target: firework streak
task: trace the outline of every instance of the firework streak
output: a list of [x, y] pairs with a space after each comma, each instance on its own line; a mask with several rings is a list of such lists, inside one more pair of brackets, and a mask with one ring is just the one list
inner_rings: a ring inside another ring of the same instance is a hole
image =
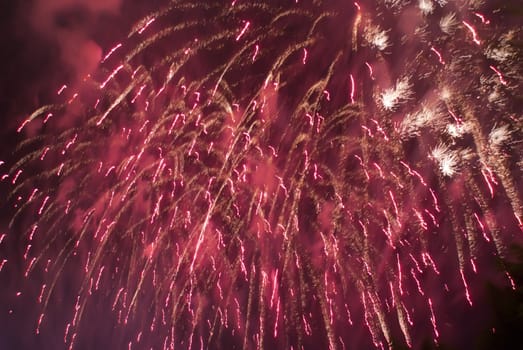
[[[450, 298], [466, 308], [475, 308], [475, 290], [470, 287], [491, 261], [503, 262], [522, 233], [523, 208], [518, 178], [521, 172], [521, 117], [517, 97], [522, 87], [521, 30], [503, 19], [507, 10], [488, 1], [461, 0], [301, 1], [186, 1], [174, 1], [137, 23], [126, 38], [107, 51], [98, 70], [77, 87], [64, 86], [56, 95], [62, 102], [38, 109], [17, 130], [22, 133], [31, 125], [42, 131], [17, 147], [18, 159], [1, 179], [11, 187], [9, 201], [18, 207], [10, 225], [22, 228], [24, 275], [45, 275], [38, 298], [40, 313], [35, 332], [44, 333], [54, 295], [67, 285], [74, 295], [61, 309], [68, 319], [63, 326], [63, 347], [82, 348], [87, 316], [96, 305], [110, 306], [121, 347], [191, 349], [233, 347], [240, 348], [320, 348], [420, 346], [427, 337], [434, 345], [445, 338], [445, 305]], [[517, 288], [508, 270], [502, 269], [502, 283]]]

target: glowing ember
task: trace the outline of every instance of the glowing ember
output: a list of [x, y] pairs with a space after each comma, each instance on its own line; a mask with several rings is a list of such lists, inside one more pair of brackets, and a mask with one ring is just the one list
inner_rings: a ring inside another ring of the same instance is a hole
[[[21, 273], [27, 277], [44, 276], [37, 293], [38, 313], [34, 331], [42, 337], [55, 319], [53, 304], [60, 298], [66, 319], [59, 334], [67, 348], [83, 348], [98, 310], [107, 308], [117, 347], [170, 349], [231, 348], [385, 348], [405, 345], [419, 349], [428, 338], [434, 345], [450, 340], [453, 307], [472, 309], [482, 307], [476, 287], [483, 269], [509, 257], [509, 247], [519, 241], [523, 216], [522, 193], [517, 181], [521, 168], [521, 118], [511, 101], [521, 90], [522, 60], [499, 52], [522, 52], [515, 40], [503, 39], [505, 51], [492, 51], [502, 33], [521, 30], [499, 22], [503, 15], [478, 1], [361, 1], [357, 3], [330, 1], [258, 1], [173, 1], [140, 20], [124, 39], [101, 54], [99, 69], [77, 86], [65, 85], [56, 93], [57, 104], [41, 108], [19, 124], [18, 133], [36, 129], [17, 150], [17, 158], [1, 179], [10, 189], [9, 204], [17, 210], [11, 222], [11, 232], [0, 235], [0, 245], [11, 234], [23, 240]], [[501, 282], [515, 289], [518, 283], [504, 267]], [[0, 272], [11, 260], [0, 259]]]

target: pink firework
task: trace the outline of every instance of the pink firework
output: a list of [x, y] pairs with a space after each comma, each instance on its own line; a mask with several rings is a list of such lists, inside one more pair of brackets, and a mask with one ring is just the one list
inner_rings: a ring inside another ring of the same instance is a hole
[[[485, 325], [479, 320], [463, 327], [464, 318], [482, 313], [485, 280], [516, 290], [519, 286], [509, 267], [512, 246], [521, 243], [523, 213], [521, 183], [521, 75], [521, 27], [505, 19], [510, 10], [491, 1], [281, 1], [171, 1], [144, 17], [119, 41], [101, 53], [97, 68], [78, 83], [60, 86], [54, 104], [42, 107], [21, 122], [16, 132], [32, 131], [17, 149], [2, 180], [8, 187], [8, 205], [14, 209], [7, 235], [20, 251], [12, 256], [26, 282], [39, 281], [34, 295], [35, 337], [60, 334], [59, 346], [72, 349], [110, 347], [135, 349], [266, 348], [298, 349], [393, 348], [465, 344], [456, 333], [471, 334]], [[12, 262], [0, 258], [0, 270]]]

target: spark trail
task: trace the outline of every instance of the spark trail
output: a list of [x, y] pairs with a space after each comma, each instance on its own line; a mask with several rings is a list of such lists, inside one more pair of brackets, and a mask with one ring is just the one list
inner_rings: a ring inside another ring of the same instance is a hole
[[[108, 49], [98, 71], [78, 88], [60, 89], [61, 103], [40, 108], [20, 124], [19, 133], [31, 123], [47, 122], [45, 131], [21, 144], [15, 152], [20, 157], [2, 179], [11, 185], [9, 201], [18, 207], [11, 223], [23, 222], [26, 277], [44, 271], [48, 281], [41, 289], [36, 333], [45, 333], [49, 304], [68, 276], [63, 267], [72, 264], [81, 276], [72, 302], [64, 307], [70, 318], [64, 326], [64, 344], [79, 349], [93, 298], [107, 301], [128, 348], [218, 348], [233, 344], [245, 348], [340, 348], [370, 345], [383, 349], [398, 343], [417, 348], [428, 335], [436, 345], [445, 334], [445, 299], [451, 294], [468, 307], [476, 307], [473, 282], [485, 251], [491, 251], [501, 262], [522, 233], [523, 207], [515, 162], [521, 162], [521, 119], [515, 103], [523, 71], [519, 48], [513, 43], [522, 30], [503, 23], [480, 1], [382, 1], [352, 3], [331, 1], [290, 1], [276, 6], [274, 1], [235, 1], [227, 5], [217, 1], [172, 1], [135, 25], [126, 39]], [[409, 12], [415, 27], [398, 26], [397, 18]], [[62, 127], [61, 119], [74, 120], [74, 127]], [[507, 270], [505, 283], [516, 287]], [[494, 207], [494, 200], [505, 203], [500, 210]]]

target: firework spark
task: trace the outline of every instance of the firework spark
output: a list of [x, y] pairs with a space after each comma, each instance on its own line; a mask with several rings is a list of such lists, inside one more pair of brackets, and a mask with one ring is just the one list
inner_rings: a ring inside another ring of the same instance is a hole
[[[514, 100], [521, 87], [521, 53], [513, 42], [521, 32], [495, 19], [500, 15], [475, 1], [362, 1], [350, 5], [328, 1], [298, 1], [279, 6], [269, 1], [202, 2], [173, 0], [136, 23], [126, 38], [105, 51], [98, 70], [77, 86], [65, 86], [57, 92], [60, 103], [40, 108], [21, 123], [18, 133], [35, 123], [40, 126], [39, 134], [18, 145], [17, 159], [1, 180], [10, 184], [9, 203], [16, 208], [10, 228], [23, 227], [24, 276], [46, 275], [37, 297], [41, 312], [35, 321], [35, 334], [42, 335], [53, 318], [50, 308], [64, 286], [74, 294], [64, 306], [63, 342], [67, 348], [82, 348], [96, 304], [111, 308], [120, 347], [179, 349], [236, 347], [251, 348], [300, 348], [390, 347], [401, 344], [418, 349], [428, 337], [435, 344], [448, 340], [446, 297], [470, 308], [478, 307], [474, 287], [480, 271], [489, 267], [483, 251], [491, 251], [498, 262], [508, 257], [510, 245], [519, 241], [509, 230], [521, 230], [523, 210], [514, 162], [520, 146], [521, 119], [514, 104], [493, 105], [482, 77], [488, 76], [505, 102]], [[493, 199], [507, 201], [502, 211], [511, 213], [510, 220], [493, 209]], [[517, 288], [508, 270], [503, 270], [504, 283]], [[398, 23], [408, 15], [416, 27]]]

